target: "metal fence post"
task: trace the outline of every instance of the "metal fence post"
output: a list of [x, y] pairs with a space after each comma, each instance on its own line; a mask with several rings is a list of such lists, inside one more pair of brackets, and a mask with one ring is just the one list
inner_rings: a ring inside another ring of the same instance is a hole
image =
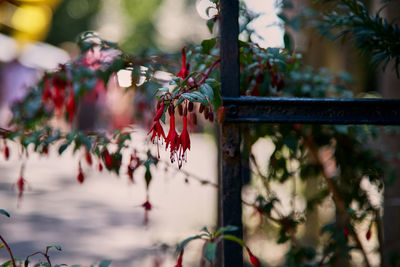
[[[220, 127], [220, 146], [219, 150], [220, 156], [220, 185], [219, 196], [221, 211], [221, 226], [232, 225], [239, 227], [239, 230], [231, 234], [242, 238], [242, 221], [241, 190], [242, 186], [240, 156], [240, 131], [239, 124], [233, 123], [223, 123]], [[239, 52], [238, 41], [239, 27], [238, 23], [239, 5], [239, 1], [235, 0], [220, 0], [221, 16], [220, 27], [221, 67], [221, 91], [223, 97], [239, 97]], [[243, 267], [243, 255], [241, 246], [231, 242], [224, 242], [222, 245], [222, 266], [227, 267]], [[232, 109], [233, 107], [226, 107]]]

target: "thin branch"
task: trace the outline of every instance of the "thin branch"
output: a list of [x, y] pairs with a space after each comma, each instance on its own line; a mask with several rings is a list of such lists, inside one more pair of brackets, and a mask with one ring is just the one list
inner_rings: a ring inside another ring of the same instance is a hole
[[11, 262], [13, 267], [16, 267], [16, 263], [15, 262], [14, 257], [11, 250], [9, 246], [2, 236], [0, 234], [0, 239], [3, 243], [8, 251], [9, 257], [10, 255]]

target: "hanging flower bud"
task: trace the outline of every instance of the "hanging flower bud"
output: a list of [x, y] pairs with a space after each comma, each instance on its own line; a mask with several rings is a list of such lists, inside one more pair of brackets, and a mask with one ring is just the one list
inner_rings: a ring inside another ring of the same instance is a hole
[[210, 112], [210, 111], [208, 107], [205, 107], [204, 110], [204, 114], [203, 112], [204, 116], [204, 120], [205, 118], [207, 121], [208, 117], [208, 116]]
[[250, 261], [253, 266], [258, 267], [260, 266], [260, 263], [257, 257], [252, 254], [249, 248], [246, 247], [246, 249], [248, 253]]
[[4, 145], [4, 156], [6, 160], [8, 160], [10, 155], [9, 147], [8, 147], [5, 139], [3, 139]]
[[157, 145], [158, 157], [160, 157], [159, 151], [159, 147], [158, 142], [162, 136], [165, 141], [166, 139], [165, 134], [161, 124], [160, 124], [159, 120], [155, 121], [155, 122], [150, 130], [147, 135], [148, 135], [152, 132], [151, 140], [154, 144], [154, 138], [156, 141]]
[[366, 235], [365, 236], [368, 241], [370, 240], [371, 236], [371, 226], [366, 233]]
[[343, 230], [343, 235], [347, 238], [349, 234], [349, 229], [346, 225]]
[[103, 153], [103, 154], [105, 165], [108, 169], [111, 169], [113, 166], [113, 162], [112, 158], [107, 149], [105, 149]]
[[197, 116], [195, 112], [190, 112], [189, 115], [190, 120], [191, 120], [194, 125], [197, 125]]
[[86, 148], [85, 151], [85, 159], [87, 163], [87, 164], [91, 166], [92, 164], [92, 157], [90, 153]]
[[146, 224], [147, 225], [149, 221], [149, 213], [151, 210], [152, 209], [152, 205], [149, 201], [149, 197], [147, 194], [146, 200], [141, 206], [143, 207], [145, 212], [144, 217], [144, 224]]
[[222, 106], [218, 108], [217, 119], [218, 123], [223, 123], [225, 119], [226, 111], [226, 107]]
[[183, 114], [183, 108], [181, 104], [177, 106], [178, 108], [178, 113], [181, 117]]
[[49, 78], [45, 76], [44, 81], [44, 90], [42, 96], [42, 102], [44, 103], [48, 101], [48, 100], [52, 98], [52, 94], [49, 81], [48, 79]]
[[161, 102], [161, 104], [156, 104], [160, 106], [158, 108], [156, 114], [154, 118], [154, 121], [157, 121], [162, 117], [164, 109], [164, 102]]
[[18, 198], [21, 199], [22, 199], [25, 188], [25, 185], [26, 181], [23, 177], [22, 173], [23, 167], [22, 167], [20, 172], [20, 176], [16, 183], [17, 188], [18, 192]]
[[81, 163], [79, 162], [78, 173], [77, 180], [81, 185], [84, 181], [84, 175], [81, 167]]
[[187, 115], [183, 116], [183, 129], [180, 136], [180, 150], [178, 164], [178, 165], [180, 169], [182, 165], [182, 161], [187, 161], [187, 150], [190, 150], [190, 139], [187, 128]]
[[188, 111], [191, 112], [193, 111], [194, 107], [194, 106], [193, 102], [189, 102], [188, 105]]
[[176, 263], [175, 267], [183, 267], [182, 264], [183, 258], [183, 254], [184, 250], [182, 249], [179, 254], [177, 260], [177, 265]]
[[187, 63], [186, 65], [186, 57], [185, 48], [182, 48], [182, 52], [181, 50], [182, 56], [182, 65], [181, 69], [177, 75], [175, 76], [180, 77], [183, 79], [185, 79], [187, 76], [189, 71], [189, 67]]
[[101, 162], [99, 162], [98, 167], [98, 171], [101, 172], [102, 172], [103, 168], [103, 166]]
[[200, 104], [199, 109], [199, 113], [202, 113], [204, 111], [205, 107], [203, 104]]
[[211, 122], [215, 121], [214, 120], [214, 115], [212, 111], [211, 111], [208, 116], [208, 120]]

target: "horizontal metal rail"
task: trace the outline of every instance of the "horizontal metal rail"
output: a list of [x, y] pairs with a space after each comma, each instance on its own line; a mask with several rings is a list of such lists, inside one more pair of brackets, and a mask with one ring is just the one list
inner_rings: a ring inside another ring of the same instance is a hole
[[364, 124], [387, 125], [400, 125], [400, 99], [335, 99], [295, 98], [267, 97], [260, 97], [242, 96], [238, 98], [230, 97], [224, 97], [223, 101], [227, 111], [226, 113], [225, 122], [250, 123], [298, 123], [321, 124]]

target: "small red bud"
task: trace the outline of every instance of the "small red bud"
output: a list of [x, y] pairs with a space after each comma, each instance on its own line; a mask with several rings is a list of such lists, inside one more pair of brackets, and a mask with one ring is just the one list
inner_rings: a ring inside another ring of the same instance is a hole
[[84, 181], [84, 177], [83, 172], [81, 167], [81, 163], [79, 161], [79, 168], [78, 168], [79, 170], [77, 178], [77, 180], [81, 185]]
[[196, 80], [195, 82], [194, 78], [190, 77], [187, 82], [187, 84], [191, 87], [197, 86], [196, 85]]
[[181, 250], [177, 259], [177, 265], [176, 263], [175, 267], [184, 267], [182, 266], [183, 256], [183, 252], [185, 251]]
[[189, 112], [193, 111], [194, 107], [194, 106], [193, 102], [189, 102], [188, 104], [188, 108]]
[[189, 116], [194, 125], [197, 125], [197, 116], [195, 112], [191, 112], [190, 111]]
[[178, 106], [178, 112], [180, 116], [183, 116], [183, 108], [181, 104], [179, 105]]
[[113, 162], [112, 158], [107, 149], [104, 152], [103, 157], [104, 155], [104, 161], [107, 168], [109, 169], [113, 167]]
[[214, 120], [214, 115], [212, 111], [211, 111], [208, 116], [208, 120], [211, 122], [215, 121]]
[[366, 239], [369, 240], [370, 240], [371, 236], [371, 230], [370, 227], [366, 233]]
[[204, 111], [205, 107], [203, 104], [200, 104], [199, 109], [199, 113], [202, 113]]
[[208, 114], [209, 116], [210, 111], [208, 107], [205, 107], [204, 110], [204, 117], [207, 121], [208, 118]]
[[4, 155], [6, 160], [10, 159], [9, 158], [10, 152], [9, 151], [9, 147], [6, 145], [4, 149]]
[[249, 249], [247, 247], [247, 250], [251, 264], [256, 267], [259, 267], [260, 265], [260, 263], [257, 257], [253, 255]]
[[349, 234], [349, 229], [346, 225], [346, 227], [344, 227], [343, 231], [343, 235], [347, 238]]
[[103, 168], [103, 164], [102, 166], [101, 162], [99, 162], [98, 167], [99, 172], [102, 172]]
[[87, 165], [92, 165], [92, 158], [90, 152], [87, 150], [85, 150], [85, 156], [86, 162], [89, 164]]
[[217, 119], [218, 123], [223, 123], [225, 119], [226, 111], [226, 107], [222, 106], [218, 108]]

